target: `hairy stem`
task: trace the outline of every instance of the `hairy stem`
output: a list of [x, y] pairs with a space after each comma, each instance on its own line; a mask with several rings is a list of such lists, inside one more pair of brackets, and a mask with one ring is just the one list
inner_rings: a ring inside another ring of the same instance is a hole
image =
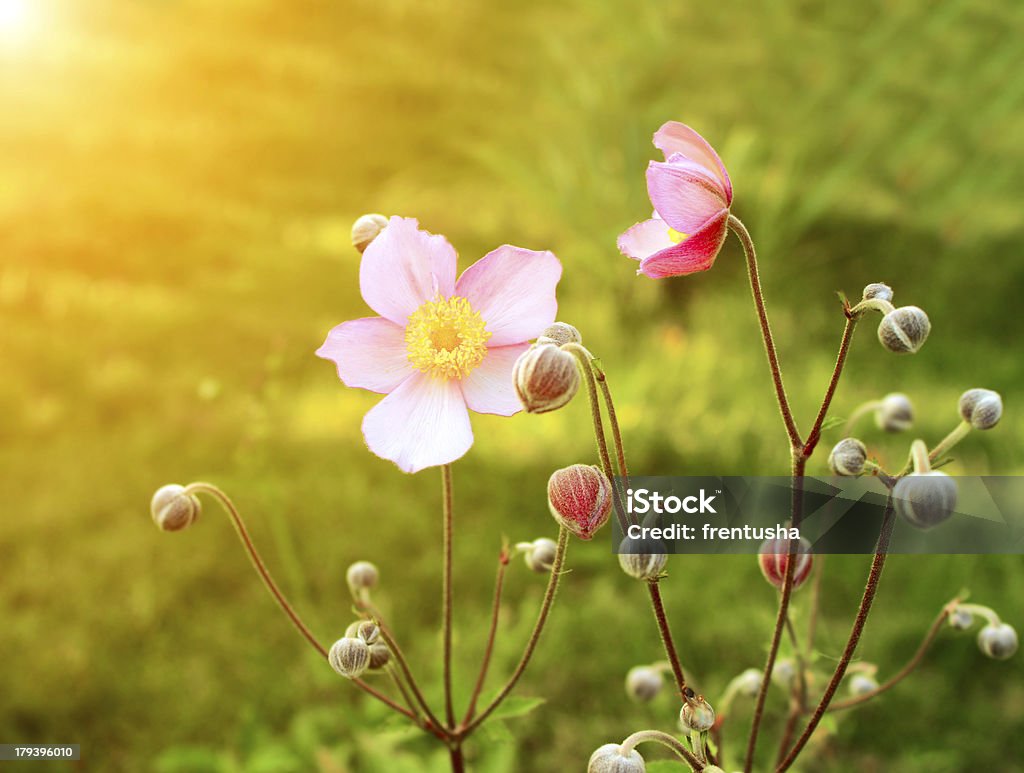
[[804, 730], [787, 756], [777, 768], [775, 773], [782, 773], [791, 766], [814, 732], [827, 709], [854, 655], [873, 603], [884, 566], [894, 525], [894, 514], [892, 496], [890, 491], [887, 502], [877, 546], [862, 599], [843, 653], [823, 695]]
[[462, 725], [466, 725], [472, 720], [480, 694], [484, 685], [494, 648], [499, 619], [505, 572], [509, 561], [508, 550], [503, 548], [499, 557], [496, 576], [491, 618], [487, 641], [480, 669]]
[[442, 465], [443, 503], [443, 564], [442, 597], [443, 655], [443, 673], [446, 721], [448, 729], [454, 729], [455, 721], [452, 697], [452, 671], [451, 667], [452, 647], [452, 481], [451, 464]]
[[705, 763], [698, 759], [683, 743], [673, 736], [661, 731], [653, 730], [645, 730], [636, 732], [629, 736], [622, 742], [621, 747], [628, 755], [638, 744], [646, 742], [655, 742], [663, 745], [670, 749], [686, 762], [695, 771], [704, 771]]
[[813, 452], [820, 438], [821, 430], [837, 388], [857, 323], [858, 317], [851, 315], [848, 308], [844, 306], [847, 318], [835, 366], [817, 415], [815, 420], [804, 444], [802, 452], [805, 458], [809, 458]]
[[671, 632], [660, 591], [659, 580], [655, 579], [647, 582], [648, 590], [655, 618], [658, 626], [661, 639], [674, 676], [678, 691], [681, 698], [686, 685], [686, 680], [681, 663]]
[[552, 566], [548, 583], [538, 616], [524, 651], [515, 669], [499, 692], [476, 718], [456, 729], [455, 735], [457, 739], [467, 737], [489, 717], [511, 692], [525, 671], [538, 643], [550, 612], [556, 595], [567, 549], [569, 533], [565, 527], [560, 527], [556, 553]]
[[803, 444], [792, 413], [786, 392], [760, 283], [756, 253], [753, 241], [744, 224], [734, 215], [730, 214], [728, 221], [729, 226], [741, 241], [745, 253], [750, 284], [761, 330], [764, 346], [769, 363], [777, 400], [791, 446], [797, 448]]

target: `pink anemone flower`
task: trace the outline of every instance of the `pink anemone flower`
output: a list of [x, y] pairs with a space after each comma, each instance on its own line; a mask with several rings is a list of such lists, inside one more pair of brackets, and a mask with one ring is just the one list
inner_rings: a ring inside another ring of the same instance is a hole
[[336, 362], [338, 376], [345, 385], [388, 395], [365, 415], [361, 428], [369, 450], [409, 473], [451, 462], [465, 454], [474, 441], [467, 408], [480, 413], [509, 416], [522, 409], [512, 384], [512, 366], [533, 339], [554, 322], [557, 307], [555, 289], [561, 275], [561, 264], [551, 252], [538, 252], [506, 245], [499, 247], [468, 268], [456, 281], [456, 251], [444, 237], [420, 230], [415, 219], [394, 217], [366, 249], [360, 266], [360, 289], [364, 300], [379, 316], [346, 321], [332, 329], [316, 355]]
[[641, 261], [638, 273], [654, 278], [685, 275], [710, 269], [725, 239], [733, 193], [730, 179], [724, 165], [715, 151], [697, 132], [682, 123], [671, 121], [664, 124], [654, 135], [653, 144], [665, 154], [666, 162], [650, 162], [646, 175], [649, 195], [655, 211], [651, 219], [638, 223], [619, 236], [618, 247], [625, 256]]

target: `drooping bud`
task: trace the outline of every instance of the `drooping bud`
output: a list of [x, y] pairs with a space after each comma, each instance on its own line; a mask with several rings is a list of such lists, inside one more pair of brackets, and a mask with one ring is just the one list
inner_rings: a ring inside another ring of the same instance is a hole
[[908, 475], [898, 481], [892, 491], [892, 495], [895, 507], [898, 513], [911, 524], [922, 529], [928, 529], [938, 525], [947, 520], [954, 512], [957, 501], [957, 485], [953, 478], [940, 471], [927, 471]]
[[713, 709], [703, 696], [697, 695], [688, 687], [684, 689], [683, 703], [679, 716], [680, 725], [688, 731], [707, 732], [715, 725], [715, 713]]
[[370, 657], [369, 666], [369, 670], [378, 670], [386, 666], [390, 659], [390, 650], [387, 645], [380, 641], [369, 646]]
[[351, 679], [357, 678], [368, 668], [370, 659], [370, 648], [362, 639], [355, 637], [343, 637], [334, 643], [330, 649], [328, 659], [331, 666], [336, 672], [345, 677]]
[[609, 518], [613, 505], [613, 493], [612, 484], [600, 468], [592, 465], [575, 464], [554, 472], [548, 481], [548, 499], [550, 511], [557, 522], [582, 539], [589, 540]]
[[[790, 540], [783, 538], [767, 539], [762, 544], [759, 551], [758, 560], [761, 571], [765, 578], [778, 589], [782, 589], [790, 559], [789, 550]], [[797, 544], [796, 553], [796, 562], [793, 572], [793, 590], [797, 589], [804, 584], [810, 574], [813, 561], [810, 542], [805, 538], [801, 537]]]
[[374, 213], [360, 216], [353, 224], [351, 234], [351, 240], [353, 245], [360, 253], [364, 252], [369, 245], [388, 225], [388, 218], [383, 215]]
[[998, 660], [1007, 660], [1015, 654], [1019, 645], [1018, 637], [1014, 628], [1005, 623], [994, 624], [990, 623], [981, 629], [977, 638], [977, 642], [980, 649], [987, 657]]
[[610, 743], [599, 747], [592, 755], [588, 764], [587, 773], [645, 773], [646, 769], [643, 757], [634, 748], [626, 752], [620, 744]]
[[884, 315], [878, 329], [878, 337], [883, 346], [890, 351], [896, 353], [916, 353], [924, 343], [930, 332], [930, 322], [926, 313], [921, 309], [915, 306], [905, 306], [893, 310]]
[[649, 666], [638, 666], [630, 669], [627, 675], [625, 684], [627, 695], [636, 702], [646, 703], [652, 701], [659, 693], [663, 687], [664, 681], [661, 671]]
[[862, 295], [863, 300], [879, 299], [884, 301], [891, 302], [893, 298], [893, 292], [890, 286], [883, 283], [870, 283], [864, 289]]
[[560, 322], [555, 322], [543, 331], [536, 341], [537, 345], [552, 344], [558, 346], [568, 343], [582, 343], [582, 337], [578, 329], [568, 323]]
[[1003, 411], [1002, 399], [998, 392], [986, 389], [977, 388], [966, 391], [959, 399], [959, 411], [962, 418], [976, 429], [985, 430], [992, 428], [999, 422]]
[[346, 574], [346, 579], [351, 592], [355, 595], [358, 596], [376, 586], [379, 580], [379, 571], [375, 565], [367, 561], [357, 561], [348, 567]]
[[974, 616], [970, 611], [961, 607], [957, 607], [952, 610], [948, 617], [949, 626], [957, 630], [967, 630], [972, 627], [974, 620]]
[[154, 521], [161, 530], [168, 531], [177, 531], [185, 528], [192, 524], [199, 516], [201, 512], [201, 505], [198, 497], [193, 494], [185, 494], [185, 488], [177, 484], [170, 484], [162, 487], [156, 491], [151, 500], [151, 514]]
[[888, 432], [900, 432], [910, 428], [913, 421], [913, 405], [907, 396], [901, 393], [890, 393], [883, 398], [875, 412], [875, 423], [881, 429]]
[[557, 543], [550, 539], [541, 537], [529, 543], [521, 543], [516, 546], [524, 551], [525, 563], [530, 570], [537, 573], [550, 573], [557, 553]]
[[567, 404], [577, 393], [580, 383], [580, 375], [575, 356], [557, 346], [549, 345], [535, 345], [521, 355], [513, 367], [513, 384], [521, 403], [528, 413], [543, 413], [558, 409]]
[[655, 540], [632, 539], [627, 537], [619, 544], [618, 560], [623, 571], [629, 576], [642, 581], [650, 581], [662, 576], [668, 557], [664, 550], [663, 544]]
[[830, 454], [828, 462], [833, 474], [841, 476], [858, 476], [862, 474], [867, 460], [867, 449], [863, 442], [855, 438], [844, 438], [835, 445]]
[[852, 676], [849, 683], [849, 691], [852, 696], [859, 697], [873, 692], [878, 689], [879, 685], [878, 681], [873, 676], [863, 673], [859, 673]]

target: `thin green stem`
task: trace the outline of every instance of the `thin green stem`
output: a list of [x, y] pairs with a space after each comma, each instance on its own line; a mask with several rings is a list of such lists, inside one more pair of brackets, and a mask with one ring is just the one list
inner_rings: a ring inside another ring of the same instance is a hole
[[659, 730], [644, 730], [631, 734], [622, 742], [621, 747], [627, 755], [640, 743], [655, 742], [665, 746], [673, 751], [695, 771], [703, 771], [706, 765], [691, 752], [683, 743], [673, 736]]
[[483, 710], [471, 721], [456, 729], [455, 734], [456, 739], [466, 738], [490, 716], [511, 692], [525, 671], [532, 657], [552, 608], [557, 591], [567, 549], [569, 533], [564, 526], [560, 528], [556, 553], [551, 569], [548, 583], [538, 616], [524, 651], [515, 669], [499, 692]]
[[451, 464], [442, 465], [443, 503], [443, 565], [442, 598], [443, 652], [443, 672], [446, 722], [449, 729], [455, 729], [455, 720], [452, 697], [452, 670], [451, 666], [452, 648], [452, 480]]
[[776, 773], [782, 773], [791, 766], [814, 732], [825, 713], [854, 655], [873, 603], [887, 556], [889, 543], [892, 535], [895, 517], [892, 496], [890, 491], [887, 501], [880, 534], [863, 595], [848, 640], [840, 659], [823, 695], [804, 730], [789, 753], [776, 769]]
[[462, 725], [468, 724], [473, 718], [478, 700], [485, 682], [494, 648], [499, 619], [505, 573], [509, 560], [508, 550], [503, 548], [499, 557], [494, 590], [491, 619], [488, 636], [480, 669]]
[[795, 422], [786, 392], [760, 283], [756, 253], [753, 241], [744, 224], [735, 215], [729, 214], [728, 225], [740, 240], [745, 253], [750, 284], [761, 330], [764, 346], [768, 360], [778, 403], [791, 445], [794, 449], [802, 445], [800, 434]]
[[876, 410], [882, 405], [882, 401], [878, 400], [871, 400], [863, 403], [856, 408], [850, 415], [843, 427], [841, 436], [845, 438], [850, 436], [853, 428], [862, 417]]
[[[971, 423], [962, 421], [928, 453], [928, 460], [931, 464], [937, 461], [969, 434], [972, 428]], [[910, 455], [906, 464], [902, 470], [898, 473], [897, 477], [902, 477], [912, 471], [914, 467], [913, 455]]]

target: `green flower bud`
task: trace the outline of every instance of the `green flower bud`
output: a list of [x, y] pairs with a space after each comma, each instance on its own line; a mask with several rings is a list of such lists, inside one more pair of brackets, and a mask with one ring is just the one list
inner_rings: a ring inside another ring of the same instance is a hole
[[661, 671], [649, 666], [638, 666], [630, 669], [626, 678], [626, 691], [630, 698], [637, 702], [646, 703], [652, 701], [659, 693], [663, 687], [664, 681]]
[[864, 288], [862, 295], [863, 300], [879, 299], [884, 301], [891, 302], [893, 298], [893, 292], [890, 286], [883, 283], [871, 283]]
[[563, 407], [573, 398], [579, 389], [580, 377], [576, 359], [572, 354], [552, 345], [535, 345], [522, 354], [515, 363], [512, 375], [514, 388], [524, 408], [530, 413], [544, 413]]
[[648, 581], [661, 577], [664, 572], [668, 557], [664, 550], [663, 543], [651, 540], [637, 540], [627, 537], [619, 544], [618, 560], [623, 571], [629, 576], [639, 580]]
[[969, 611], [960, 607], [956, 607], [949, 615], [948, 620], [950, 626], [957, 630], [967, 630], [972, 627], [974, 620], [973, 614]]
[[370, 649], [366, 642], [359, 638], [349, 637], [344, 637], [333, 644], [329, 652], [328, 659], [331, 666], [338, 674], [350, 679], [358, 678], [368, 668], [370, 659]]
[[962, 418], [976, 429], [985, 430], [992, 428], [999, 422], [1003, 411], [1001, 396], [997, 392], [986, 389], [977, 388], [966, 391], [959, 400], [959, 411]]
[[938, 525], [947, 520], [954, 512], [957, 501], [957, 486], [953, 478], [938, 470], [918, 473], [913, 473], [899, 480], [893, 489], [892, 494], [896, 511], [911, 524], [922, 529], [928, 529]]
[[525, 563], [530, 570], [537, 573], [550, 573], [557, 553], [557, 543], [550, 539], [541, 537], [529, 543], [522, 543], [518, 545], [524, 552]]
[[881, 429], [888, 432], [900, 432], [910, 428], [913, 421], [913, 405], [907, 396], [901, 393], [891, 393], [884, 397], [875, 412], [875, 423]]
[[151, 500], [151, 514], [154, 521], [161, 530], [168, 531], [178, 531], [191, 525], [199, 516], [201, 512], [201, 505], [198, 497], [192, 494], [185, 494], [185, 488], [177, 484], [170, 484], [162, 487], [156, 491]]
[[390, 650], [387, 645], [380, 641], [378, 641], [370, 645], [369, 650], [370, 654], [369, 669], [375, 671], [384, 668], [390, 660]]
[[851, 695], [855, 697], [859, 697], [873, 692], [878, 689], [879, 684], [875, 678], [867, 674], [860, 673], [852, 676], [850, 680], [848, 689]]
[[977, 638], [977, 642], [980, 649], [987, 657], [998, 660], [1007, 660], [1016, 653], [1019, 643], [1016, 631], [1009, 625], [1005, 623], [995, 624], [990, 623], [981, 629]]
[[375, 565], [367, 561], [358, 561], [349, 566], [346, 573], [346, 579], [352, 594], [358, 596], [363, 592], [367, 592], [377, 585], [379, 578], [379, 571]]
[[707, 732], [715, 725], [715, 712], [702, 696], [698, 696], [689, 688], [685, 688], [683, 705], [680, 711], [679, 720], [681, 727], [689, 731]]
[[878, 337], [883, 346], [890, 351], [896, 353], [916, 353], [921, 347], [930, 333], [930, 322], [926, 313], [921, 309], [915, 306], [907, 306], [894, 309], [885, 315], [878, 329]]
[[555, 322], [543, 331], [536, 341], [537, 345], [552, 344], [558, 346], [569, 343], [582, 343], [582, 337], [578, 329], [568, 323], [560, 322]]
[[624, 753], [622, 746], [611, 742], [600, 747], [592, 754], [588, 764], [587, 773], [645, 773], [646, 769], [644, 759], [635, 749], [631, 749], [628, 753]]
[[828, 462], [833, 473], [840, 476], [858, 476], [862, 474], [867, 460], [867, 449], [863, 442], [855, 438], [844, 438], [835, 445], [830, 454]]

